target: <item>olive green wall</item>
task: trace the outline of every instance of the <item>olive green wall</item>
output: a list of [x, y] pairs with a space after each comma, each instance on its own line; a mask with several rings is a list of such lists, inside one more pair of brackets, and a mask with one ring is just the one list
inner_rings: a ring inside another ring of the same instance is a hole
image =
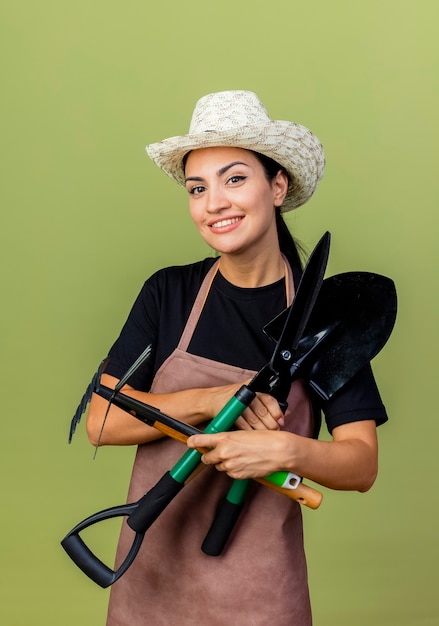
[[[319, 511], [304, 511], [315, 626], [413, 626], [439, 623], [436, 586], [438, 546], [436, 374], [438, 308], [438, 220], [437, 161], [439, 93], [437, 28], [439, 13], [435, 0], [304, 1], [170, 2], [79, 0], [4, 1], [0, 10], [1, 80], [1, 317], [2, 447], [0, 456], [2, 489], [0, 621], [9, 626], [103, 624], [108, 593], [95, 586], [72, 564], [59, 546], [59, 540], [74, 524], [95, 511], [124, 501], [133, 451], [128, 449], [101, 449], [95, 462], [82, 425], [72, 446], [66, 444], [69, 420], [94, 370], [118, 332], [145, 277], [162, 265], [189, 262], [207, 254], [187, 216], [185, 193], [156, 168], [144, 154], [144, 144], [186, 131], [195, 100], [211, 91], [241, 87], [257, 92], [273, 118], [294, 120], [309, 126], [323, 142], [327, 153], [326, 176], [312, 202], [288, 217], [291, 228], [310, 249], [327, 228], [333, 235], [329, 274], [358, 269], [388, 274], [397, 282], [400, 314], [391, 340], [373, 364], [391, 421], [380, 429], [380, 476], [368, 494], [328, 492]], [[109, 526], [94, 534], [95, 548], [112, 558], [116, 529]]]

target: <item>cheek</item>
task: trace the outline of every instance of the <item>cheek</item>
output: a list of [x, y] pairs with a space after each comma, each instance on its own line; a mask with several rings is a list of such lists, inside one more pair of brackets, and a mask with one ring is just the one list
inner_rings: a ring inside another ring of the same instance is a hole
[[190, 199], [189, 202], [189, 210], [190, 216], [192, 220], [198, 228], [201, 222], [201, 212], [200, 207], [197, 203]]
[[190, 195], [189, 198], [189, 204], [188, 202], [189, 209], [189, 213], [192, 220], [195, 221], [196, 212], [193, 201], [192, 200]]
[[275, 209], [274, 196], [270, 189], [261, 189], [261, 191], [258, 199], [259, 201], [258, 205], [259, 207], [261, 218], [266, 221], [271, 221], [275, 214]]

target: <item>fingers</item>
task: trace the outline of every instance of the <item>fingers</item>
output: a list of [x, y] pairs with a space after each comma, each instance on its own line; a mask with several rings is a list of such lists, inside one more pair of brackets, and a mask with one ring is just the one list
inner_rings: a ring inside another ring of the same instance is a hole
[[[210, 448], [210, 450], [202, 455], [201, 461], [206, 465], [214, 465], [217, 470], [225, 472], [232, 478], [244, 478], [245, 476], [241, 474], [243, 467], [242, 462], [237, 454], [236, 445], [225, 432], [211, 435], [195, 435], [190, 437], [187, 441], [188, 447], [204, 448]], [[237, 431], [233, 435], [243, 435], [244, 433]]]
[[186, 443], [189, 448], [213, 448], [216, 446], [219, 439], [222, 435], [222, 433], [217, 434], [205, 434], [193, 435], [188, 438]]
[[204, 464], [209, 465], [216, 465], [222, 460], [215, 448], [223, 437], [222, 432], [217, 434], [203, 434], [190, 436], [186, 443], [189, 448], [205, 449], [210, 448], [211, 450], [203, 455], [201, 459]]
[[249, 407], [245, 410], [240, 418], [236, 421], [236, 425], [243, 430], [278, 430], [283, 424], [283, 414], [276, 399], [269, 395], [258, 393]]

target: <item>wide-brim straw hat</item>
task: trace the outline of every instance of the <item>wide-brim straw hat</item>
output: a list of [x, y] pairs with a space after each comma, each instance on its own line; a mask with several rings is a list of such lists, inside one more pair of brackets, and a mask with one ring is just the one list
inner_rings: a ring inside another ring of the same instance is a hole
[[195, 106], [188, 134], [169, 138], [147, 146], [146, 151], [153, 161], [169, 176], [181, 185], [185, 185], [184, 158], [190, 151], [210, 147], [238, 147], [263, 154], [280, 164], [289, 173], [290, 183], [281, 211], [288, 211], [302, 205], [311, 197], [323, 175], [325, 163], [323, 147], [315, 135], [305, 127], [296, 123], [270, 119], [264, 106], [254, 92], [233, 90], [213, 93], [202, 97]]

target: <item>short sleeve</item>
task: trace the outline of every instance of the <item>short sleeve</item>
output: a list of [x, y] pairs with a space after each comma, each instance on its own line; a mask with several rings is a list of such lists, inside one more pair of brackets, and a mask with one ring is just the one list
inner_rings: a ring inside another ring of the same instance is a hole
[[159, 321], [159, 311], [157, 305], [157, 293], [150, 281], [147, 281], [136, 299], [118, 338], [109, 351], [109, 360], [105, 372], [120, 379], [145, 349], [150, 345], [152, 349], [151, 355], [145, 362], [133, 375], [128, 382], [132, 387], [142, 391], [148, 391], [151, 385], [153, 376], [154, 350], [156, 343], [157, 332]]
[[321, 408], [325, 416], [326, 423], [330, 434], [335, 427], [345, 424], [365, 420], [375, 420], [377, 426], [385, 423], [388, 419], [387, 413], [380, 396], [370, 364], [364, 367], [347, 383], [328, 400], [321, 403]]
[[176, 347], [182, 333], [200, 285], [205, 275], [215, 261], [215, 258], [208, 258], [203, 261], [184, 266], [177, 266], [161, 269], [150, 277], [143, 286], [118, 337], [109, 352], [110, 357], [105, 372], [120, 379], [147, 347], [151, 345], [151, 353], [148, 359], [132, 376], [128, 382], [132, 387], [141, 391], [149, 391], [156, 372]]

